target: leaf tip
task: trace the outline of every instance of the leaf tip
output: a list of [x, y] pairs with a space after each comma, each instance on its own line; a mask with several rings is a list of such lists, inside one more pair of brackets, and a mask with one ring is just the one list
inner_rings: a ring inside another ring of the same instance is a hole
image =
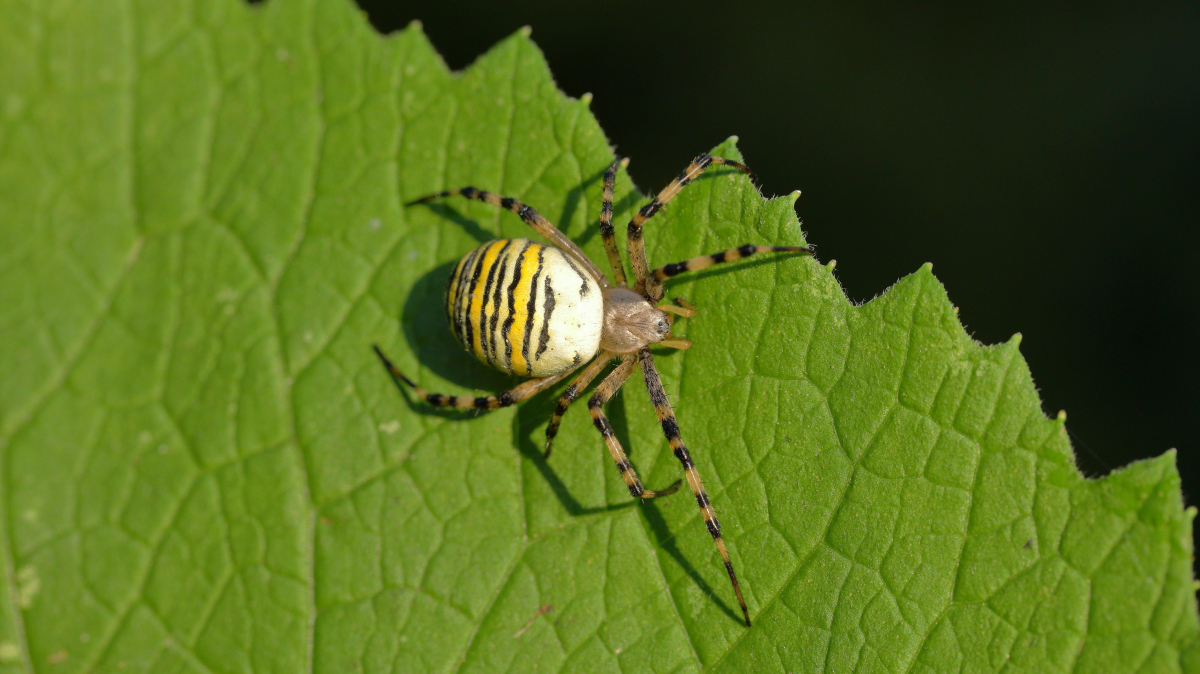
[[1056, 419], [1060, 424], [1065, 424], [1067, 418], [1067, 414], [1065, 410], [1059, 410], [1057, 414]]
[[925, 262], [920, 268], [921, 271], [928, 273], [932, 273], [933, 266], [932, 262]]
[[528, 25], [520, 27], [517, 32], [523, 36], [527, 38], [531, 36], [532, 31], [532, 27]]
[[423, 23], [418, 19], [412, 19], [406, 27], [411, 30], [423, 31]]
[[1023, 339], [1022, 333], [1018, 332], [1013, 334], [1008, 343], [1015, 348], [1019, 346]]
[[836, 259], [832, 259], [826, 264], [826, 268], [830, 271], [833, 271], [835, 268], [837, 263]]
[[586, 92], [580, 96], [579, 100], [586, 106], [590, 106], [593, 99], [593, 94], [590, 92]]

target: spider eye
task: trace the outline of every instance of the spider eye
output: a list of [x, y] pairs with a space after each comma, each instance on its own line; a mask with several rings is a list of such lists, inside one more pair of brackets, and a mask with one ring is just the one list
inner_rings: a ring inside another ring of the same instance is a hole
[[669, 330], [669, 324], [665, 321], [660, 319], [658, 323], [658, 329], [660, 333], [666, 334]]

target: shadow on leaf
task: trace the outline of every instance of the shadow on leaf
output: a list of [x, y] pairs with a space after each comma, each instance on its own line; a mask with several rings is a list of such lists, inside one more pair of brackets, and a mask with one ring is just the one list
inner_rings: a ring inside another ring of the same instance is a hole
[[[467, 351], [451, 331], [445, 308], [445, 288], [456, 261], [442, 264], [420, 277], [409, 294], [399, 318], [400, 325], [410, 349], [421, 366], [455, 385], [496, 394], [514, 386], [522, 379], [504, 374], [482, 363]], [[415, 372], [404, 372], [429, 390], [430, 384], [420, 382]], [[455, 392], [431, 390], [431, 392], [450, 393]]]
[[[481, 244], [488, 242], [497, 238], [494, 234], [482, 228], [478, 223], [464, 215], [453, 206], [439, 200], [409, 206], [418, 208], [422, 207], [427, 208], [435, 214], [453, 222], [458, 225], [469, 235]], [[455, 197], [445, 197], [446, 200], [455, 199]], [[463, 250], [464, 255], [469, 251]], [[461, 196], [456, 199], [462, 200]]]
[[[740, 623], [742, 619], [728, 604], [715, 594], [712, 588], [700, 575], [676, 545], [676, 539], [666, 523], [656, 499], [642, 501], [641, 511], [645, 518], [656, 545], [671, 557], [705, 595], [711, 598], [721, 610], [733, 620]], [[616, 394], [605, 410], [614, 432], [628, 455], [632, 454], [623, 391]], [[685, 483], [680, 492], [664, 498], [674, 499], [681, 498], [690, 500], [691, 494]], [[639, 372], [635, 372], [626, 385], [644, 385]], [[649, 485], [648, 488], [662, 488], [668, 485]]]
[[[451, 331], [445, 312], [445, 286], [455, 265], [456, 261], [445, 263], [424, 274], [413, 286], [399, 317], [402, 330], [412, 352], [423, 368], [458, 386], [493, 395], [513, 387], [523, 379], [500, 373], [478, 361], [465, 350]], [[636, 500], [601, 506], [584, 506], [575, 498], [544, 455], [544, 429], [567, 383], [563, 382], [518, 404], [513, 426], [517, 451], [534, 465], [568, 514], [573, 517], [624, 510], [638, 505]], [[679, 549], [658, 505], [651, 501], [642, 501], [642, 513], [656, 544], [671, 557], [703, 593], [710, 597], [732, 620], [740, 622], [740, 618], [725, 601], [719, 598]], [[629, 454], [632, 448], [623, 396], [620, 390], [604, 409], [616, 435]], [[480, 411], [435, 408], [416, 398], [406, 389], [402, 395], [410, 409], [416, 413], [463, 421], [478, 415]], [[463, 227], [471, 236], [482, 243], [494, 238], [476, 223], [449, 206], [433, 203], [427, 207]], [[602, 172], [569, 193], [559, 222], [567, 222], [579, 206], [585, 186], [602, 178]], [[636, 193], [628, 193], [614, 209], [623, 212], [642, 200]], [[576, 414], [586, 414], [587, 393], [572, 405]], [[599, 232], [590, 223], [579, 243], [584, 244]], [[698, 274], [697, 280], [737, 270], [729, 268]], [[775, 262], [765, 258], [736, 267], [741, 268]], [[635, 373], [626, 385], [641, 385], [641, 377]], [[596, 434], [597, 447], [603, 450], [603, 440]]]

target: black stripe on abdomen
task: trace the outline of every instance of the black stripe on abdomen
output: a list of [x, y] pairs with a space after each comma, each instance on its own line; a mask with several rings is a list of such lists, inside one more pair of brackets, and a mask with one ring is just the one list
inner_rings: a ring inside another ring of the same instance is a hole
[[548, 345], [550, 324], [553, 311], [555, 307], [555, 297], [553, 289], [550, 282], [550, 277], [546, 276], [544, 284], [545, 299], [543, 307], [544, 311], [543, 322], [539, 342], [539, 347], [535, 354], [535, 359], [539, 359], [546, 350]]
[[591, 282], [588, 276], [583, 273], [575, 264], [569, 255], [563, 255], [563, 259], [568, 265], [579, 277], [581, 281], [581, 285], [579, 294], [581, 299], [589, 295]]
[[531, 279], [530, 288], [530, 294], [527, 304], [527, 315], [523, 341], [521, 346], [523, 359], [526, 363], [530, 373], [532, 373], [532, 363], [529, 356], [530, 345], [533, 340], [533, 330], [537, 308], [536, 301], [538, 286], [538, 282], [543, 270], [545, 247], [539, 245], [538, 254], [538, 266]]
[[512, 363], [512, 355], [513, 347], [510, 336], [510, 331], [515, 319], [516, 299], [516, 291], [522, 276], [523, 257], [530, 246], [534, 245], [532, 241], [526, 241], [525, 245], [513, 255], [514, 259], [514, 268], [512, 280], [508, 287], [508, 314], [501, 328], [502, 336], [505, 346], [505, 359], [506, 369], [511, 373], [513, 372]]
[[463, 314], [464, 334], [463, 341], [468, 350], [473, 349], [472, 345], [475, 327], [470, 318], [475, 290], [485, 267], [484, 262], [486, 258], [486, 249], [492, 244], [488, 243], [476, 249], [479, 253], [471, 271], [471, 280], [466, 293]]
[[453, 307], [447, 300], [447, 307], [453, 331], [460, 341], [464, 341], [465, 325], [465, 317], [463, 313], [464, 292], [468, 277], [472, 274], [475, 261], [479, 251], [478, 247], [473, 250], [459, 263], [451, 277], [447, 292], [453, 287]]
[[497, 326], [498, 328], [499, 314], [504, 305], [502, 294], [504, 289], [512, 254], [510, 250], [513, 240], [509, 240], [497, 258], [496, 263], [500, 268], [497, 275], [492, 298], [488, 305], [492, 309], [492, 313], [488, 320], [488, 328], [487, 332], [490, 355], [490, 360], [495, 366], [506, 370], [510, 369], [509, 363], [500, 361]]
[[487, 278], [482, 293], [482, 304], [479, 323], [475, 328], [480, 332], [480, 356], [489, 361], [489, 342], [490, 336], [486, 334], [486, 328], [488, 316], [488, 309], [491, 305], [489, 298], [496, 279], [497, 268], [501, 266], [504, 254], [511, 242], [506, 241], [487, 271]]

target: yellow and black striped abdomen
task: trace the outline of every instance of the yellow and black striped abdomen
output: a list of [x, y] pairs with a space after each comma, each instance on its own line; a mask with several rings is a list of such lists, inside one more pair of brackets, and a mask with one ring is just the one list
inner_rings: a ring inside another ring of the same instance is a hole
[[598, 282], [559, 249], [521, 238], [488, 242], [471, 251], [454, 268], [447, 285], [447, 310], [453, 332], [469, 351], [485, 363], [504, 371], [522, 376], [543, 377], [559, 373], [588, 361], [599, 349], [603, 316], [603, 295]]

